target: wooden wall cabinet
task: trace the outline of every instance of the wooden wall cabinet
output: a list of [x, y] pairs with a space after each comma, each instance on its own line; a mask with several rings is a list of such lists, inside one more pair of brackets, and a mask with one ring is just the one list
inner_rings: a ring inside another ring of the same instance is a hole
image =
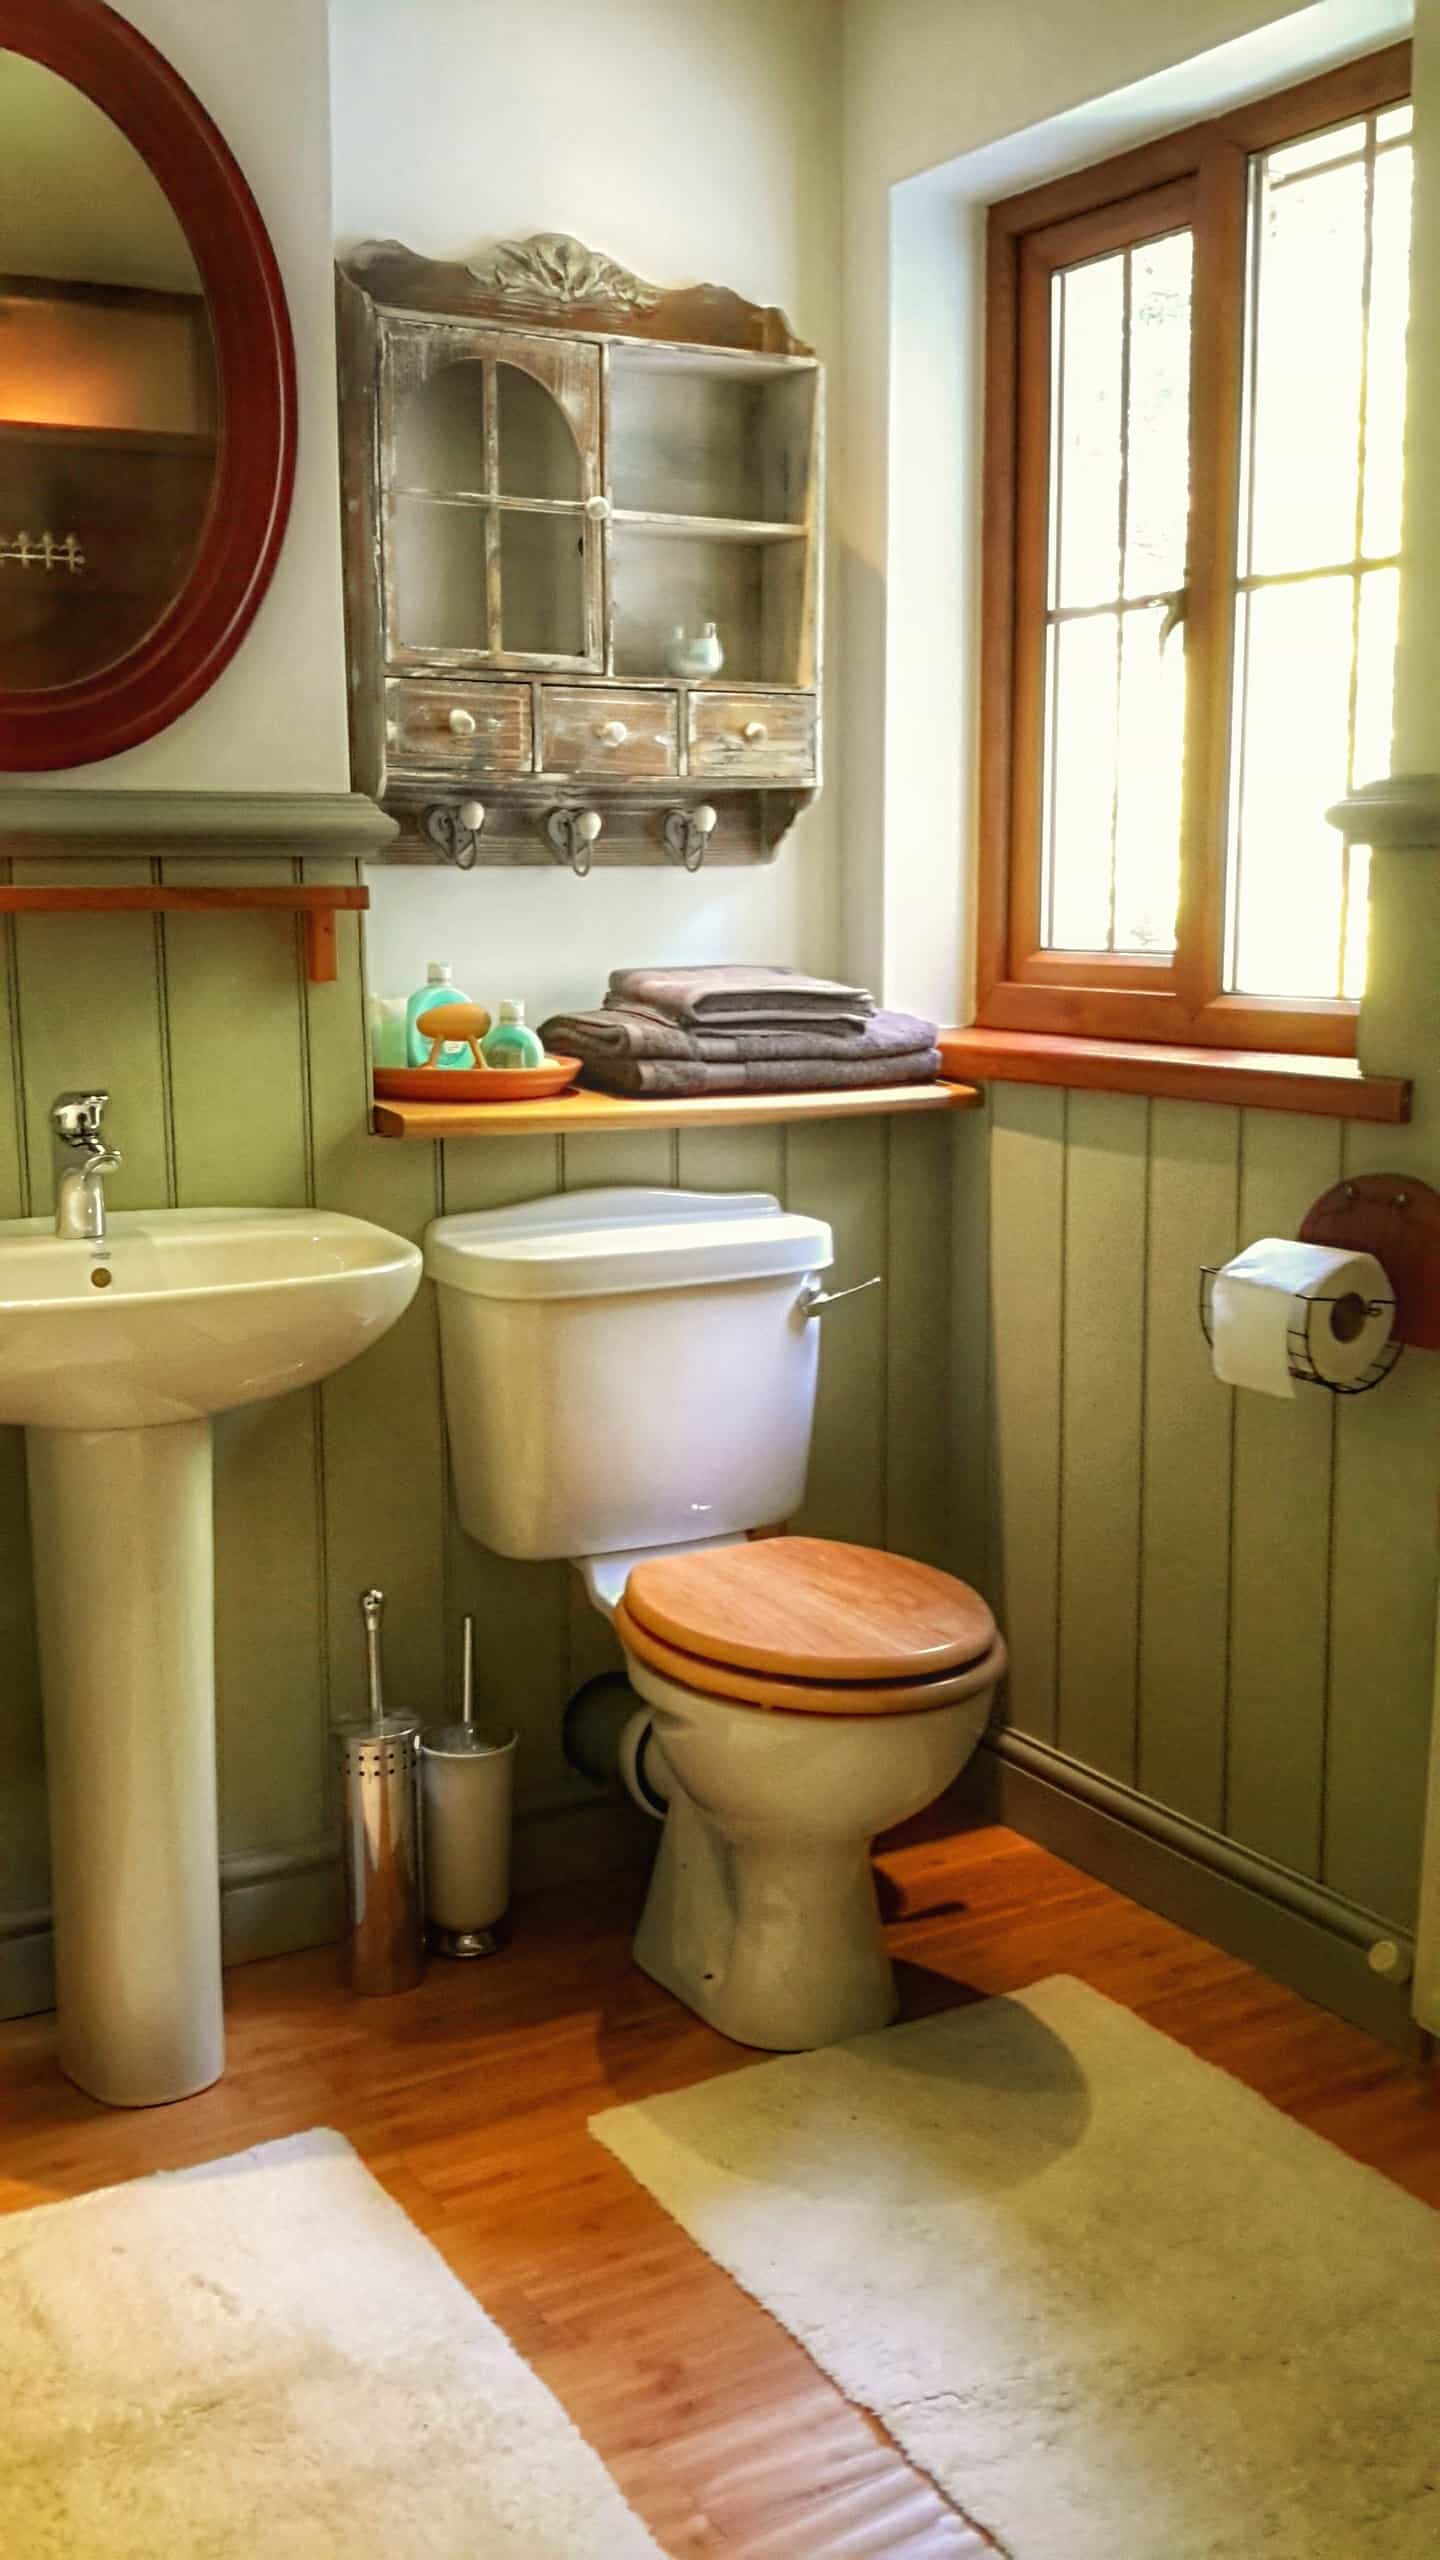
[[[428, 261], [394, 243], [366, 243], [337, 269], [352, 779], [399, 823], [387, 860], [548, 864], [568, 858], [564, 819], [591, 810], [602, 828], [587, 852], [597, 865], [683, 860], [687, 815], [714, 812], [704, 859], [765, 859], [819, 786], [823, 403], [822, 369], [779, 314], [712, 286], [668, 293], [560, 234], [501, 246], [478, 266]], [[713, 621], [725, 652], [723, 668], [699, 680], [675, 673], [668, 658], [677, 628], [692, 636]]]

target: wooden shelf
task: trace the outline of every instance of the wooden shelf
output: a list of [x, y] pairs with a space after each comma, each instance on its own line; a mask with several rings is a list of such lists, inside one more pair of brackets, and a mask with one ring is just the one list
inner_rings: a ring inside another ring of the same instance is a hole
[[51, 885], [18, 887], [0, 884], [0, 915], [97, 913], [224, 912], [238, 909], [279, 911], [302, 916], [305, 926], [307, 973], [312, 983], [332, 982], [337, 976], [335, 913], [367, 909], [370, 895], [363, 887], [276, 886], [194, 887], [139, 885], [112, 887]]
[[550, 1100], [492, 1104], [457, 1104], [377, 1101], [374, 1106], [374, 1132], [380, 1137], [415, 1141], [555, 1135], [582, 1135], [625, 1129], [671, 1130], [955, 1110], [977, 1107], [981, 1098], [971, 1086], [941, 1082], [932, 1084], [769, 1094], [752, 1093], [665, 1101], [635, 1101], [578, 1089]]
[[939, 1042], [944, 1068], [952, 1076], [1118, 1092], [1389, 1124], [1405, 1123], [1410, 1115], [1411, 1086], [1407, 1079], [1365, 1075], [1353, 1059], [972, 1028], [940, 1032]]

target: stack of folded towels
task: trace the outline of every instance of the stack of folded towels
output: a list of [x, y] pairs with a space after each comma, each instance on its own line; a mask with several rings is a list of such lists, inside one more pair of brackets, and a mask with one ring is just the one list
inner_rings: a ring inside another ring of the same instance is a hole
[[554, 1015], [540, 1029], [547, 1052], [580, 1057], [585, 1084], [632, 1098], [677, 1098], [748, 1092], [781, 1092], [919, 1083], [935, 1080], [941, 1066], [934, 1024], [910, 1015], [880, 1010], [867, 990], [782, 969], [731, 965], [623, 969], [612, 973], [603, 1005], [596, 1010]]

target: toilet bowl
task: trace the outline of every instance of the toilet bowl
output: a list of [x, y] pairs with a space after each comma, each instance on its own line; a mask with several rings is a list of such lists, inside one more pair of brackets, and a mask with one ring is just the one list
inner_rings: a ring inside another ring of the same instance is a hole
[[874, 1834], [924, 1808], [953, 1781], [979, 1740], [1005, 1660], [1004, 1646], [981, 1595], [933, 1566], [842, 1542], [757, 1533], [800, 1506], [808, 1460], [819, 1350], [819, 1275], [834, 1258], [829, 1227], [762, 1196], [604, 1189], [443, 1219], [428, 1230], [425, 1260], [438, 1289], [443, 1374], [457, 1504], [466, 1531], [505, 1556], [574, 1560], [593, 1602], [612, 1622], [637, 1702], [618, 1755], [637, 1801], [664, 1817], [659, 1852], [633, 1952], [642, 1968], [736, 2042], [771, 2050], [806, 2049], [889, 2023], [898, 2005], [869, 1863]]
[[[639, 1803], [667, 1802], [660, 1848], [633, 1952], [641, 1968], [733, 2040], [768, 2050], [807, 2049], [890, 2023], [898, 2008], [894, 1976], [883, 1938], [869, 1852], [874, 1835], [929, 1805], [959, 1774], [983, 1731], [1006, 1654], [983, 1601], [954, 1578], [872, 1550], [798, 1537], [682, 1548], [665, 1557], [585, 1559], [580, 1570], [593, 1600], [613, 1619], [632, 1686], [648, 1710], [648, 1732], [628, 1731], [625, 1758]], [[836, 1583], [867, 1592], [867, 1646], [835, 1609]], [[930, 1608], [923, 1643], [913, 1623], [917, 1593]], [[684, 1635], [720, 1650], [702, 1654], [669, 1639]]]

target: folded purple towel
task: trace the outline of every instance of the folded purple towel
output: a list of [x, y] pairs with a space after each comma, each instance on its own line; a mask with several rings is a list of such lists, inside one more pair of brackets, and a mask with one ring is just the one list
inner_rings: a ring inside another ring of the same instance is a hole
[[715, 1030], [743, 1027], [758, 1016], [777, 1027], [800, 1025], [818, 1018], [857, 1026], [876, 1010], [873, 996], [863, 988], [809, 976], [803, 972], [736, 964], [621, 969], [611, 972], [605, 1005], [645, 1007], [691, 1030], [702, 1026]]
[[822, 1017], [804, 1025], [778, 1028], [757, 1020], [736, 1031], [714, 1031], [708, 1015], [702, 1017], [705, 1027], [688, 1029], [655, 1010], [628, 1004], [550, 1017], [539, 1033], [550, 1053], [577, 1055], [585, 1059], [623, 1058], [692, 1061], [718, 1065], [746, 1065], [765, 1059], [796, 1061], [851, 1060], [902, 1056], [931, 1048], [935, 1039], [935, 1024], [907, 1014], [876, 1010], [855, 1029]]
[[887, 1056], [793, 1059], [764, 1058], [724, 1064], [682, 1058], [603, 1054], [585, 1057], [581, 1082], [589, 1087], [629, 1099], [676, 1099], [725, 1094], [801, 1092], [929, 1083], [940, 1074], [941, 1056], [937, 1046]]

